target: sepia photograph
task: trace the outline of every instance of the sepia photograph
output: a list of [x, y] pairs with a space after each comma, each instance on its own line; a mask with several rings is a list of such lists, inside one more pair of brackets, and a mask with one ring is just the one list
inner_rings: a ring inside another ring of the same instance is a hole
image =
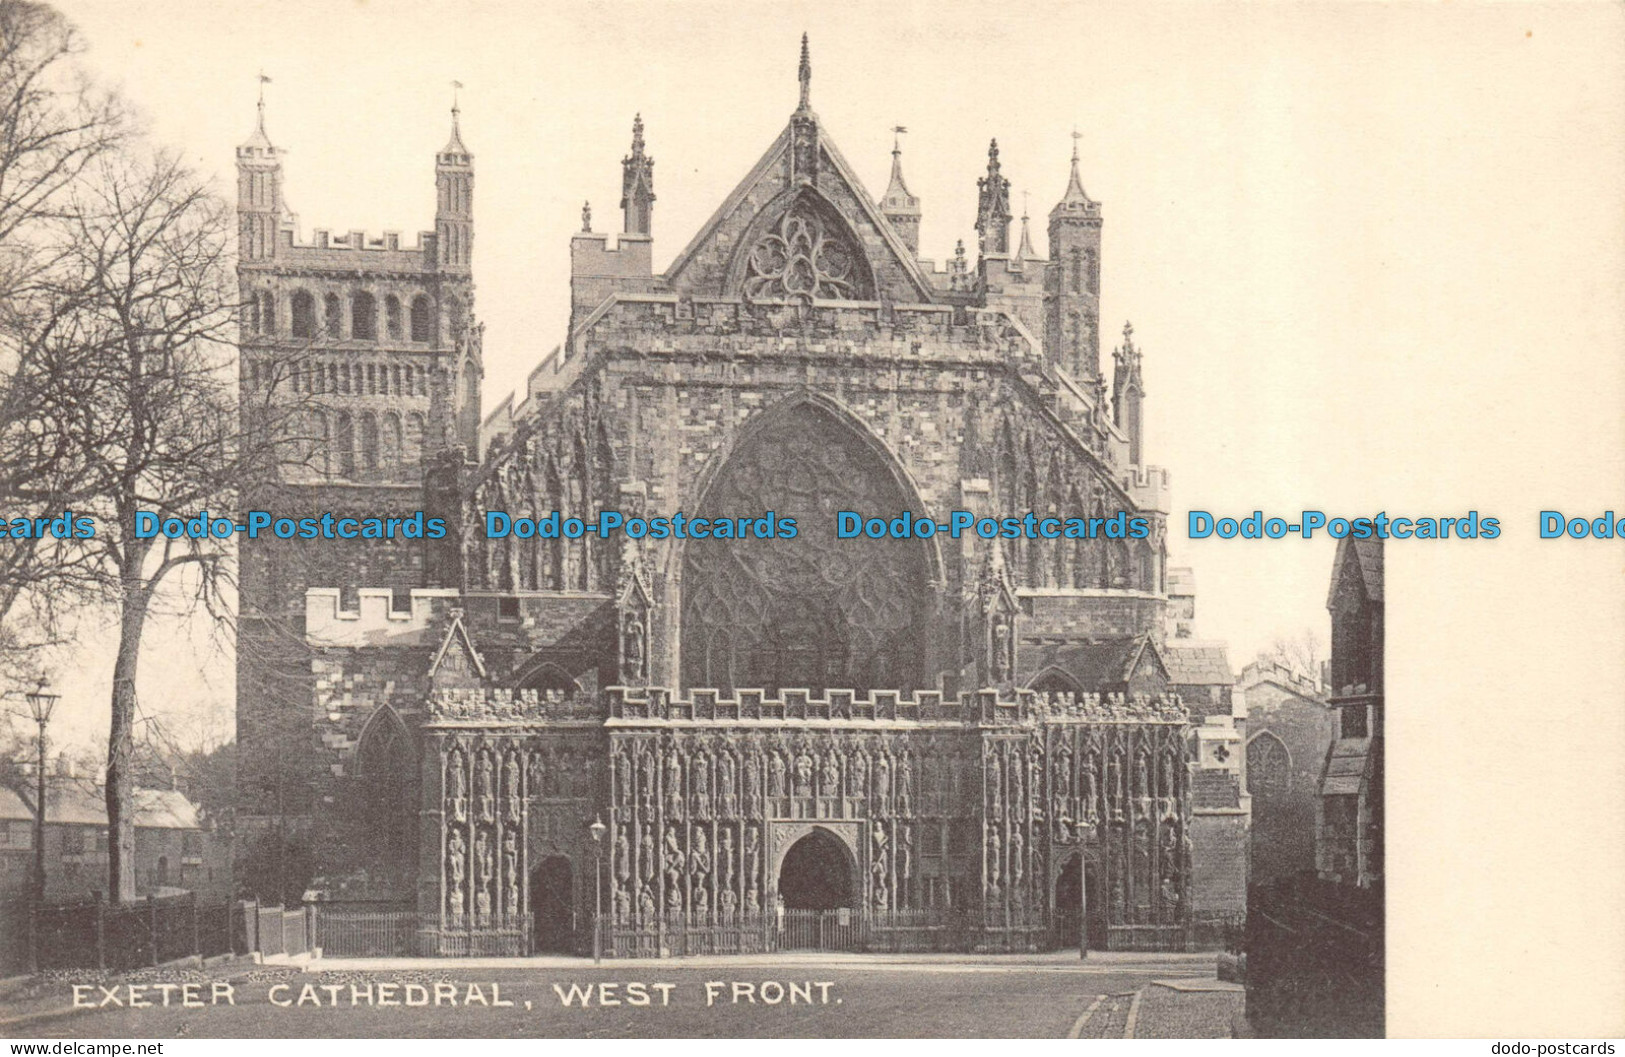
[[[1533, 451], [1564, 420], [1620, 431], [1625, 19], [1616, 5], [1214, 4], [503, 3], [0, 0], [0, 1035], [50, 1039], [619, 1038], [1521, 1038], [1623, 1029], [1607, 995], [1625, 996], [1625, 942], [1607, 930], [1563, 1023], [1493, 1016], [1450, 908], [1435, 825], [1468, 842], [1530, 833], [1472, 824], [1451, 797], [1546, 805], [1450, 755], [1489, 736], [1452, 718], [1503, 716], [1467, 690], [1412, 690], [1495, 616], [1440, 585], [1509, 577], [1501, 552], [1582, 553], [1500, 628], [1540, 622], [1582, 578], [1617, 602], [1620, 465]], [[1536, 385], [1524, 360], [1555, 340], [1592, 369]], [[1450, 620], [1389, 624], [1388, 585], [1397, 601], [1445, 598]], [[1554, 960], [1572, 958], [1568, 918], [1543, 928]], [[1567, 986], [1524, 961], [1519, 993]], [[1624, 829], [1616, 806], [1601, 821], [1617, 868]], [[1412, 999], [1456, 973], [1455, 1000]]]

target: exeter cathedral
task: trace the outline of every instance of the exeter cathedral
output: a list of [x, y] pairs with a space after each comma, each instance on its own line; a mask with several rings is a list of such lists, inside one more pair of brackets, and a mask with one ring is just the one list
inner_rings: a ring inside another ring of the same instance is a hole
[[[237, 152], [244, 409], [294, 408], [275, 483], [256, 487], [251, 506], [292, 515], [429, 515], [447, 523], [443, 539], [246, 541], [242, 553], [237, 695], [242, 832], [273, 833], [310, 862], [310, 899], [411, 920], [411, 949], [423, 954], [603, 950], [612, 957], [767, 951], [805, 946], [862, 950], [1184, 949], [1207, 942], [1245, 903], [1244, 721], [1232, 716], [1224, 650], [1190, 640], [1188, 579], [1167, 570], [1168, 475], [1145, 461], [1141, 353], [1129, 328], [1101, 363], [1102, 206], [1085, 192], [1076, 148], [1040, 254], [1024, 217], [1015, 226], [996, 142], [974, 187], [976, 247], [939, 267], [920, 257], [921, 200], [909, 191], [897, 148], [883, 196], [866, 191], [812, 106], [812, 62], [802, 40], [798, 101], [756, 164], [661, 273], [654, 272], [657, 131], [636, 120], [622, 167], [621, 231], [572, 237], [569, 329], [516, 394], [481, 416], [482, 342], [474, 277], [474, 158], [456, 125], [434, 160], [435, 224], [406, 245], [398, 234], [301, 232], [284, 198], [282, 156], [260, 123]], [[836, 539], [836, 511], [898, 514], [1145, 516], [1148, 539]], [[486, 539], [484, 511], [523, 516], [794, 516], [794, 539]]]

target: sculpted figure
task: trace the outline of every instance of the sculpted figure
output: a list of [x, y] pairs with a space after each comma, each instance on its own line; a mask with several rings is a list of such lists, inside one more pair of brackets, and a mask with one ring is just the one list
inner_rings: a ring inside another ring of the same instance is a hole
[[718, 761], [718, 790], [723, 812], [730, 815], [737, 813], [735, 767], [733, 756], [725, 751]]
[[867, 777], [867, 753], [860, 748], [851, 754], [848, 765], [848, 792], [850, 796], [859, 797], [864, 796]]
[[804, 751], [800, 751], [795, 758], [795, 784], [794, 793], [797, 798], [806, 798], [812, 796], [812, 782], [814, 765], [811, 756]]
[[769, 790], [771, 797], [780, 798], [786, 795], [786, 767], [783, 755], [776, 750], [769, 750], [770, 777]]
[[690, 779], [695, 818], [709, 818], [710, 808], [709, 770], [707, 757], [701, 755], [692, 761]]
[[640, 787], [639, 801], [644, 812], [652, 809], [655, 792], [655, 768], [647, 755], [640, 752], [639, 757]]
[[828, 797], [838, 797], [840, 793], [840, 772], [838, 760], [833, 748], [826, 750], [823, 760], [822, 793]]
[[898, 812], [905, 817], [909, 817], [912, 813], [912, 800], [911, 795], [913, 780], [911, 753], [905, 749], [900, 755], [898, 764], [897, 787]]
[[465, 877], [467, 847], [460, 831], [454, 829], [450, 835], [447, 848], [448, 904], [451, 913], [460, 914], [463, 909], [463, 889]]
[[621, 827], [616, 834], [614, 855], [615, 861], [615, 877], [624, 884], [631, 877], [631, 855], [630, 844], [625, 827]]
[[883, 806], [887, 803], [890, 793], [891, 768], [888, 756], [883, 753], [878, 753], [875, 761], [874, 780], [874, 794], [878, 806]]
[[997, 751], [989, 754], [987, 765], [987, 783], [992, 806], [991, 811], [994, 816], [999, 816], [1003, 814], [1003, 775], [1001, 762]]
[[747, 814], [756, 815], [760, 809], [760, 760], [754, 755], [746, 754], [744, 762], [745, 806]]
[[682, 760], [674, 745], [669, 751], [666, 758], [665, 785], [668, 814], [675, 819], [682, 816]]
[[489, 753], [481, 752], [479, 759], [477, 777], [478, 810], [482, 819], [489, 822], [494, 820], [494, 767]]

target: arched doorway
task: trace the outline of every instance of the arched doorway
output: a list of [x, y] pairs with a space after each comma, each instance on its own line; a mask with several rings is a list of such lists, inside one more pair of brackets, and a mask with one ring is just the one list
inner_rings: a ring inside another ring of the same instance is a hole
[[574, 945], [574, 892], [572, 867], [569, 858], [556, 855], [544, 858], [531, 875], [529, 891], [532, 926], [533, 949], [538, 952], [572, 953]]
[[[1107, 937], [1103, 907], [1097, 894], [1093, 869], [1085, 870], [1083, 852], [1074, 852], [1064, 865], [1055, 883], [1054, 923], [1055, 943], [1060, 948], [1078, 948], [1081, 930], [1087, 927], [1088, 949], [1104, 949]], [[1085, 885], [1089, 886], [1087, 911], [1083, 899]]]
[[847, 850], [840, 840], [824, 830], [815, 830], [799, 840], [787, 851], [779, 870], [778, 891], [786, 910], [829, 911], [854, 906], [852, 866]]
[[854, 863], [844, 843], [827, 831], [818, 828], [792, 844], [780, 864], [778, 882], [778, 947], [782, 950], [856, 950], [862, 941], [855, 907]]
[[686, 687], [779, 689], [784, 688], [914, 689], [924, 682], [926, 647], [924, 628], [930, 605], [930, 552], [925, 541], [836, 537], [836, 513], [847, 510], [891, 517], [920, 506], [881, 447], [836, 411], [809, 400], [767, 412], [741, 441], [709, 485], [697, 513], [710, 518], [734, 519], [771, 512], [795, 520], [795, 537], [756, 538], [728, 539], [713, 537], [686, 545], [682, 573], [682, 682]]

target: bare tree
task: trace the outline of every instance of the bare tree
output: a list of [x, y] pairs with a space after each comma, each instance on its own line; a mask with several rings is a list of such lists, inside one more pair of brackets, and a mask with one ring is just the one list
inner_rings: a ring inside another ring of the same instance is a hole
[[1262, 658], [1279, 664], [1317, 684], [1321, 681], [1323, 663], [1327, 656], [1323, 640], [1314, 629], [1305, 628], [1295, 634], [1278, 636], [1267, 650], [1261, 653]]
[[[83, 358], [47, 354], [59, 327], [70, 326], [75, 297], [62, 288], [56, 271], [61, 259], [61, 223], [73, 210], [72, 191], [89, 166], [123, 141], [128, 127], [116, 96], [93, 87], [76, 60], [82, 45], [70, 24], [48, 6], [21, 0], [0, 0], [0, 506], [10, 518], [59, 517], [76, 496], [75, 486], [84, 482], [83, 465], [73, 458], [83, 447], [75, 434], [84, 424], [72, 382], [88, 380]], [[52, 535], [7, 533], [0, 541], [0, 656], [27, 665], [27, 655], [57, 640], [55, 617], [82, 573], [79, 554]], [[8, 621], [21, 602], [25, 620]]]

